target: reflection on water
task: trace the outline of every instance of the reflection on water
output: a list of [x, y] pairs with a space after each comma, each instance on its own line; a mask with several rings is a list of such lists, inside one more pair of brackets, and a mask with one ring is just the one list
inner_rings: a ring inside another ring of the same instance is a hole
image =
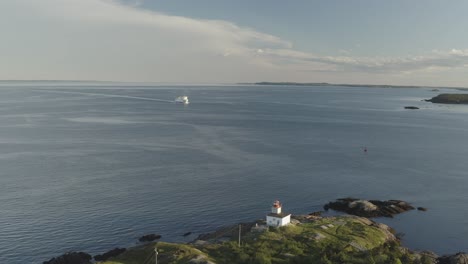
[[[433, 250], [439, 253], [453, 253], [468, 248], [468, 229], [465, 218], [468, 213], [467, 177], [468, 131], [467, 106], [442, 106], [420, 101], [434, 96], [430, 89], [396, 89], [329, 87], [272, 87], [224, 86], [134, 87], [48, 86], [41, 83], [30, 87], [0, 87], [0, 263], [20, 263], [39, 262], [70, 250], [80, 250], [95, 254], [119, 246], [132, 246], [142, 234], [160, 233], [166, 241], [184, 241], [223, 225], [260, 218], [268, 211], [271, 200], [282, 199], [285, 209], [293, 213], [306, 213], [319, 210], [327, 201], [346, 196], [380, 199], [402, 199], [429, 208], [428, 212], [412, 212], [382, 221], [405, 233], [404, 243], [412, 248]], [[172, 103], [173, 99], [182, 94], [190, 94], [191, 105], [183, 106]], [[407, 105], [419, 106], [421, 110], [407, 111], [402, 108]], [[192, 237], [185, 238], [180, 235], [192, 231]]]

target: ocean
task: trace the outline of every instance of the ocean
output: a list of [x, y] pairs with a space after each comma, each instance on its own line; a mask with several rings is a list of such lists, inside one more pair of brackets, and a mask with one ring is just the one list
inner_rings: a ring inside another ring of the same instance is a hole
[[[334, 199], [349, 196], [367, 199], [399, 199], [427, 208], [428, 212], [412, 211], [391, 218], [374, 219], [387, 224], [404, 234], [402, 244], [416, 250], [432, 250], [439, 254], [468, 251], [468, 105], [439, 105], [421, 101], [443, 92], [463, 92], [446, 88], [436, 92], [429, 88], [400, 88], [219, 85], [175, 86], [108, 83], [2, 82], [0, 86], [0, 263], [10, 264], [39, 263], [68, 251], [84, 251], [94, 255], [118, 247], [129, 247], [137, 244], [138, 237], [151, 233], [161, 234], [163, 241], [184, 242], [222, 226], [263, 218], [274, 200], [280, 199], [284, 210], [297, 215], [321, 210], [324, 204]], [[187, 105], [173, 103], [174, 97], [188, 95], [191, 103]], [[404, 110], [407, 105], [420, 107], [420, 110]], [[193, 232], [189, 237], [181, 236], [187, 232]]]

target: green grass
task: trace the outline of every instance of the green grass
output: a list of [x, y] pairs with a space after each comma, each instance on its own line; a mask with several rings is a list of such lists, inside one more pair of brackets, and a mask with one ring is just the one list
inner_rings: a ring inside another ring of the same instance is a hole
[[[332, 255], [338, 252], [345, 252], [344, 256], [359, 255], [384, 246], [387, 241], [386, 238], [388, 234], [374, 226], [368, 225], [359, 218], [353, 217], [338, 217], [336, 218], [324, 218], [313, 222], [283, 227], [259, 234], [251, 233], [245, 236], [241, 248], [238, 247], [235, 241], [207, 246], [200, 249], [215, 259], [219, 263], [305, 263], [309, 262], [320, 263], [327, 263], [320, 260], [324, 257], [324, 252], [328, 252]], [[322, 229], [321, 226], [327, 226], [328, 229]], [[315, 239], [318, 234], [321, 239]], [[330, 223], [334, 227], [328, 227]]]
[[[175, 244], [158, 242], [157, 246], [160, 253], [158, 257], [158, 263], [162, 264], [171, 263], [185, 263], [194, 258], [200, 257], [218, 264], [225, 263], [233, 264], [238, 263], [279, 264], [296, 263], [416, 263], [412, 255], [401, 250], [398, 242], [387, 240], [389, 233], [377, 227], [364, 218], [343, 216], [324, 218], [312, 222], [278, 228], [272, 228], [268, 231], [261, 233], [249, 233], [243, 237], [241, 247], [238, 246], [237, 241], [201, 245], [185, 244]], [[156, 242], [148, 245], [132, 248], [119, 256], [101, 264], [135, 264], [154, 263], [154, 249]], [[326, 229], [320, 228], [330, 224], [334, 225]]]
[[163, 242], [156, 242], [158, 243], [153, 243], [142, 246], [135, 247], [130, 249], [118, 256], [110, 259], [104, 262], [97, 262], [100, 264], [136, 264], [155, 263], [154, 253], [154, 249], [157, 245], [158, 253], [158, 263], [172, 263], [177, 264], [182, 263], [186, 263], [190, 260], [199, 257], [197, 256], [202, 256], [210, 260], [204, 253], [190, 245], [182, 244], [167, 243]]

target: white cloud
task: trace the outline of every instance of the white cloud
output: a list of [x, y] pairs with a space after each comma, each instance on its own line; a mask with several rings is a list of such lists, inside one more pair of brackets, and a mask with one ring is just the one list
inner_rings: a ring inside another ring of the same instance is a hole
[[[82, 79], [134, 81], [189, 82], [228, 82], [265, 80], [280, 81], [307, 81], [352, 82], [358, 78], [357, 82], [381, 83], [383, 75], [390, 75], [397, 79], [413, 77], [412, 81], [428, 79], [423, 73], [438, 73], [450, 70], [464, 71], [468, 64], [468, 49], [455, 49], [448, 51], [435, 51], [422, 56], [388, 57], [365, 57], [351, 56], [350, 50], [340, 50], [337, 56], [327, 56], [295, 50], [289, 41], [226, 21], [188, 18], [140, 9], [141, 0], [15, 0], [0, 2], [0, 30], [2, 37], [0, 44], [0, 79]], [[468, 82], [467, 76], [458, 75], [459, 82]]]
[[464, 67], [468, 66], [468, 50], [461, 50], [453, 49], [447, 52], [435, 51], [424, 56], [390, 57], [362, 57], [340, 56], [321, 56], [297, 51], [289, 49], [269, 49], [264, 52], [272, 58], [279, 58], [287, 60], [291, 63], [303, 62], [318, 63], [333, 66], [335, 70], [348, 71], [377, 72], [398, 73], [405, 73], [423, 70], [428, 70], [435, 71], [436, 69], [441, 70]]
[[145, 1], [146, 0], [120, 0], [123, 4], [127, 4], [128, 5], [137, 7], [142, 5]]
[[337, 51], [342, 54], [350, 54], [352, 50], [340, 49]]
[[259, 59], [250, 56], [257, 50], [265, 47], [274, 48], [291, 48], [291, 43], [274, 36], [236, 25], [227, 21], [194, 19], [143, 10], [111, 0], [16, 0], [12, 2], [0, 2], [0, 29], [11, 42], [0, 42], [0, 56], [12, 62], [0, 64], [0, 78], [53, 79], [98, 79], [154, 81], [230, 81], [243, 80], [242, 76], [252, 76]]

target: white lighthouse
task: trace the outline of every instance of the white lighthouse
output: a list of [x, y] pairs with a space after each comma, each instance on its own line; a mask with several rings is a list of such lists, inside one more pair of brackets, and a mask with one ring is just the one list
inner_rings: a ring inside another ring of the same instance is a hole
[[282, 204], [278, 200], [274, 202], [271, 209], [271, 213], [268, 214], [266, 218], [267, 225], [270, 226], [278, 227], [287, 225], [291, 222], [290, 221], [291, 214], [286, 214], [282, 212]]

